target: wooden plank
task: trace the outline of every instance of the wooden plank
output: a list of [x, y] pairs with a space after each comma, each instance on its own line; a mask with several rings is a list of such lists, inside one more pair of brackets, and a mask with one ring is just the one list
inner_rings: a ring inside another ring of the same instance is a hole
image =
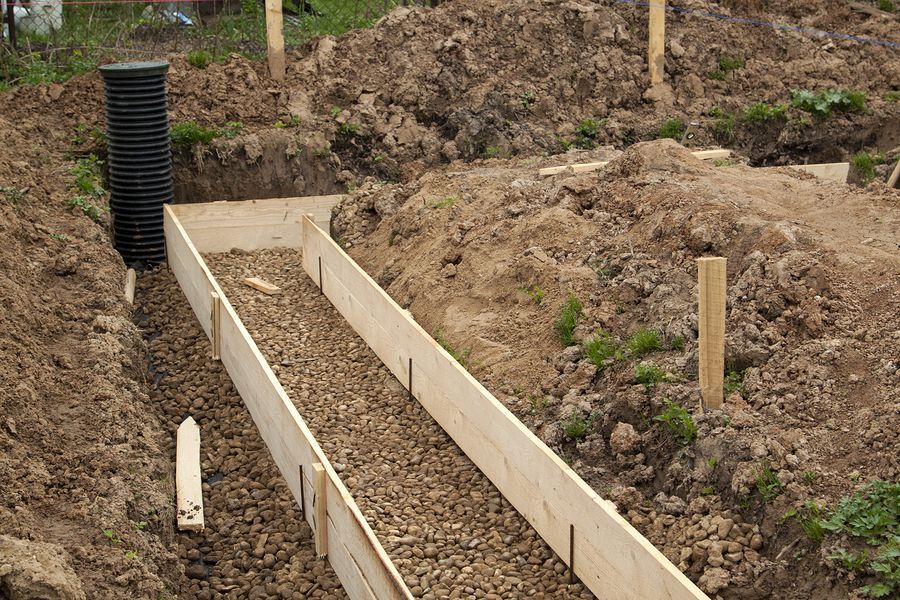
[[[565, 172], [570, 169], [575, 173], [580, 173], [593, 171], [601, 169], [608, 165], [610, 161], [600, 161], [596, 162], [584, 163], [569, 165], [543, 168], [539, 170], [539, 175], [543, 177], [549, 176]], [[726, 158], [731, 155], [731, 151], [726, 149], [715, 149], [692, 152], [693, 157], [703, 160], [708, 160]]]
[[321, 558], [328, 554], [327, 533], [328, 524], [327, 515], [327, 498], [326, 475], [324, 466], [320, 463], [312, 463], [312, 469], [314, 484], [313, 510], [315, 523], [314, 530], [315, 544], [317, 556]]
[[177, 522], [179, 530], [200, 531], [204, 529], [204, 522], [201, 473], [200, 466], [200, 428], [190, 416], [182, 422], [177, 431], [176, 446], [176, 484], [177, 506]]
[[[575, 574], [597, 597], [627, 600], [648, 599], [698, 599], [707, 597], [615, 511], [614, 505], [600, 498], [588, 485], [455, 361], [402, 309], [322, 231], [307, 217], [302, 220], [304, 269], [317, 283], [320, 261], [325, 284], [323, 292], [404, 386], [412, 382], [414, 394], [425, 408], [560, 556], [574, 558]], [[574, 527], [574, 543], [570, 551], [570, 527]]]
[[283, 30], [282, 0], [265, 0], [267, 47], [267, 52], [269, 71], [271, 78], [278, 82], [284, 81], [286, 72], [286, 61]]
[[305, 497], [304, 517], [313, 527], [315, 517], [309, 500], [314, 494], [312, 463], [321, 463], [326, 473], [329, 560], [350, 598], [371, 600], [392, 599], [410, 600], [412, 596], [395, 567], [284, 390], [189, 238], [171, 207], [167, 205], [163, 207], [169, 265], [206, 333], [210, 336], [209, 299], [214, 291], [220, 299], [220, 342], [221, 360], [248, 409], [287, 485], [298, 504]]
[[723, 400], [724, 368], [724, 346], [726, 295], [726, 259], [718, 257], [705, 257], [697, 260], [698, 266], [699, 298], [699, 380], [704, 408], [717, 409], [721, 407]]
[[849, 173], [851, 163], [843, 163], [814, 164], [802, 165], [789, 165], [790, 168], [806, 172], [814, 175], [822, 179], [835, 181], [842, 183], [846, 183]]
[[134, 305], [134, 299], [136, 283], [136, 273], [133, 268], [129, 268], [126, 272], [125, 280], [124, 295], [125, 299], [130, 305]]
[[327, 232], [330, 228], [331, 210], [346, 196], [342, 195], [331, 195], [239, 201], [223, 201], [204, 203], [171, 205], [171, 208], [190, 237], [192, 243], [201, 253], [226, 252], [234, 248], [253, 250], [281, 247], [300, 247], [300, 231], [297, 224], [303, 214], [314, 214], [317, 225]]
[[280, 294], [281, 290], [279, 287], [259, 278], [253, 277], [243, 278], [243, 283], [251, 287], [268, 295], [273, 295]]
[[900, 187], [900, 169], [900, 158], [894, 168], [887, 182], [887, 188], [895, 188]]
[[666, 0], [651, 0], [649, 4], [649, 32], [648, 55], [648, 65], [651, 87], [661, 84], [664, 79], [665, 55], [665, 22]]
[[215, 292], [210, 292], [211, 300], [211, 356], [213, 360], [220, 360], [221, 336], [221, 303], [219, 295]]

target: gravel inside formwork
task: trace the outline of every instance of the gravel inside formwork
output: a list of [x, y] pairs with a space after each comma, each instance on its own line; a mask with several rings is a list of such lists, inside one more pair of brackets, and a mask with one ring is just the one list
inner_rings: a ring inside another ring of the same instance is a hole
[[164, 269], [140, 275], [137, 300], [149, 346], [152, 397], [170, 432], [169, 452], [174, 464], [176, 427], [189, 415], [198, 422], [201, 433], [201, 465], [206, 529], [201, 532], [183, 532], [176, 536], [178, 554], [185, 571], [177, 597], [205, 599], [224, 598], [338, 599], [347, 597], [326, 559], [316, 559], [311, 531], [277, 469], [248, 412], [221, 363], [210, 359], [210, 344], [173, 276]]
[[[424, 598], [594, 597], [580, 583], [569, 584], [566, 566], [449, 437], [417, 401], [411, 400], [403, 387], [319, 291], [303, 270], [300, 251], [281, 249], [248, 253], [240, 250], [205, 257], [217, 279], [354, 498], [414, 595]], [[269, 296], [240, 283], [247, 276], [259, 277], [282, 288], [280, 294]]]

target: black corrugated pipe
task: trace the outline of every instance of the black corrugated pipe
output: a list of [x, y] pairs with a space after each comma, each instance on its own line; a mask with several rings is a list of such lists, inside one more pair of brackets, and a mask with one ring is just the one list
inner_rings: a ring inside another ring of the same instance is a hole
[[172, 168], [166, 87], [167, 61], [121, 63], [101, 66], [99, 69], [104, 79], [106, 108], [110, 198], [115, 248], [119, 251], [127, 265], [140, 267], [159, 263], [165, 260], [162, 205], [173, 199]]

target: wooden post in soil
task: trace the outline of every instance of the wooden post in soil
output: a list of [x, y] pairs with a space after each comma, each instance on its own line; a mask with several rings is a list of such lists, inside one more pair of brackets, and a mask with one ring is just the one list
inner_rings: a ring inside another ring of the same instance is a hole
[[699, 305], [699, 375], [703, 409], [717, 409], [721, 407], [723, 400], [724, 368], [724, 343], [726, 296], [726, 259], [718, 257], [707, 257], [698, 259]]
[[327, 510], [326, 487], [326, 471], [322, 464], [317, 462], [312, 464], [312, 470], [314, 479], [313, 483], [315, 492], [313, 501], [314, 507], [315, 528], [314, 537], [316, 553], [319, 558], [324, 557], [328, 554], [327, 533]]
[[125, 288], [124, 295], [127, 302], [131, 305], [133, 305], [136, 285], [136, 273], [133, 268], [129, 268], [126, 272], [125, 283]]
[[267, 43], [267, 53], [270, 76], [276, 81], [281, 82], [285, 80], [286, 64], [283, 27], [282, 0], [265, 0]]
[[663, 83], [664, 72], [665, 26], [666, 0], [650, 0], [649, 7], [649, 29], [648, 64], [651, 87]]
[[900, 187], [900, 169], [900, 158], [898, 161], [893, 171], [888, 180], [887, 184], [888, 188], [895, 188]]

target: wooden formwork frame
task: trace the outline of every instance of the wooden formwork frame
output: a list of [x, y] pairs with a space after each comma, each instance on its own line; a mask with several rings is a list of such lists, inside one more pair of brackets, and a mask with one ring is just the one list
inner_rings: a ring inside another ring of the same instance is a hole
[[[285, 199], [282, 214], [268, 210], [271, 201], [229, 204], [166, 206], [165, 221], [169, 264], [208, 336], [210, 332], [210, 293], [218, 294], [220, 306], [219, 341], [221, 359], [250, 412], [297, 502], [304, 502], [303, 514], [316, 533], [317, 547], [325, 547], [335, 571], [351, 598], [403, 598], [412, 597], [395, 568], [200, 256], [200, 252], [216, 252], [248, 242], [250, 249], [293, 247], [302, 249], [304, 270], [365, 342], [560, 557], [569, 565], [572, 572], [599, 598], [614, 600], [700, 600], [708, 597], [590, 487], [420, 327], [408, 311], [401, 309], [322, 229], [323, 220], [303, 208], [323, 205], [323, 198]], [[317, 462], [325, 469], [327, 510], [312, 510], [311, 498], [320, 479], [312, 474]], [[304, 215], [292, 221], [299, 236], [271, 235], [273, 218], [286, 225], [291, 214]], [[321, 537], [318, 523], [323, 511], [327, 517], [327, 536]]]

